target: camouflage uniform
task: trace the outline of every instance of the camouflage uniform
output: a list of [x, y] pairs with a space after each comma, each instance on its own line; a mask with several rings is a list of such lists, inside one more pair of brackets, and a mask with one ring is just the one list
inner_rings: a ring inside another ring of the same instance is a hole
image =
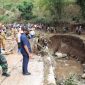
[[8, 66], [7, 61], [5, 57], [5, 55], [4, 57], [1, 53], [1, 48], [3, 45], [3, 38], [1, 34], [1, 31], [0, 34], [0, 65], [2, 68], [2, 75], [7, 77], [11, 76], [7, 73], [8, 69]]
[[2, 67], [2, 71], [3, 73], [7, 73], [8, 69], [8, 66], [5, 56], [4, 57], [1, 53], [0, 56], [0, 66]]
[[1, 53], [1, 48], [3, 44], [3, 39], [1, 35], [0, 36], [0, 66], [2, 67], [2, 71], [3, 73], [7, 73], [8, 67], [8, 66], [5, 56], [4, 57]]

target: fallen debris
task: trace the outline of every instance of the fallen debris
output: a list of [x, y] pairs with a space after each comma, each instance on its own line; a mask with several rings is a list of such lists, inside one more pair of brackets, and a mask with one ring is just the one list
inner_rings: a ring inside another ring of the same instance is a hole
[[66, 55], [68, 54], [57, 52], [56, 51], [55, 56], [57, 56], [57, 58], [64, 58], [68, 56]]

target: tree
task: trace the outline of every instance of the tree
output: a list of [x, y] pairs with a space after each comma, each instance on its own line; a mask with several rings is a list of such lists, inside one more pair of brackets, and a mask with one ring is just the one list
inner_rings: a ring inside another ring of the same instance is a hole
[[17, 6], [18, 10], [22, 13], [21, 14], [22, 19], [29, 20], [33, 18], [33, 12], [32, 14], [33, 4], [30, 2], [28, 2], [24, 1], [23, 3]]
[[85, 0], [77, 0], [77, 4], [80, 5], [82, 13], [82, 15], [84, 18], [85, 20]]
[[63, 0], [49, 0], [50, 4], [49, 4], [51, 12], [51, 14], [56, 16], [57, 17], [59, 18], [57, 19], [61, 19], [62, 18], [62, 14], [63, 4], [64, 6]]
[[57, 22], [56, 21], [61, 19], [62, 17], [62, 11], [64, 4], [63, 5], [63, 0], [34, 0], [33, 5], [34, 3], [34, 9], [33, 13], [40, 18], [41, 18], [42, 21], [42, 17], [44, 19], [45, 23], [55, 22], [53, 23]]

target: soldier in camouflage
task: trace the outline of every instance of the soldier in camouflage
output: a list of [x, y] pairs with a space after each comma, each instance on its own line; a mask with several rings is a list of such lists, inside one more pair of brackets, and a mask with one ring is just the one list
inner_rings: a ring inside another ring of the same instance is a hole
[[[3, 40], [1, 34], [1, 28], [0, 30], [0, 65], [2, 68], [2, 75], [7, 77], [10, 76], [7, 72], [8, 70], [8, 66], [7, 61], [5, 57], [5, 55], [4, 57], [1, 53], [1, 48], [3, 45]], [[1, 27], [1, 24], [0, 26]]]
[[8, 66], [5, 56], [4, 57], [1, 53], [0, 55], [0, 65], [2, 68], [2, 75], [7, 77], [11, 76], [7, 73], [8, 69]]

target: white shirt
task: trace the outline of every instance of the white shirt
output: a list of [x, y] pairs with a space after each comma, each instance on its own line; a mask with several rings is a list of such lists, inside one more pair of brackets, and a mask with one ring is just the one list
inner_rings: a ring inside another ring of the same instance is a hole
[[31, 30], [33, 31], [30, 31], [30, 35], [35, 35], [35, 31]]
[[19, 33], [17, 34], [18, 44], [20, 41], [21, 33]]

